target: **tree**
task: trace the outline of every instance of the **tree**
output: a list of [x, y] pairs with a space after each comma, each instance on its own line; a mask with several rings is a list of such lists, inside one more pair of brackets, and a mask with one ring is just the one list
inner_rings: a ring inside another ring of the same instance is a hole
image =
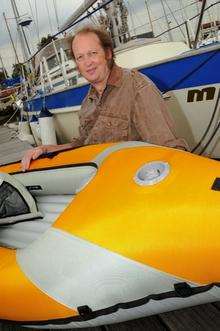
[[40, 43], [37, 44], [37, 49], [39, 50], [44, 47], [48, 44], [52, 42], [52, 40], [56, 40], [57, 38], [54, 37], [49, 34], [48, 33], [47, 37], [42, 37]]
[[[27, 71], [25, 65], [20, 63], [15, 63], [17, 64], [13, 64], [13, 70], [12, 77], [15, 78], [21, 76], [23, 76], [23, 74], [24, 71], [25, 76], [27, 75]], [[23, 72], [22, 71], [22, 67], [23, 68]]]

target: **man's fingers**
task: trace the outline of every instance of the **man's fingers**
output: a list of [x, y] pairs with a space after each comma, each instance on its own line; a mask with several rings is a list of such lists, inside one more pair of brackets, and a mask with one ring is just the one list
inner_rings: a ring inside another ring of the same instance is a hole
[[31, 160], [35, 160], [36, 159], [41, 155], [42, 155], [44, 151], [43, 152], [43, 148], [41, 148], [37, 147], [37, 148], [30, 150], [27, 151], [22, 159], [21, 164], [22, 171], [26, 171], [30, 166]]
[[21, 163], [22, 171], [25, 171], [29, 168], [30, 164], [30, 158], [25, 155], [22, 159]]
[[43, 150], [41, 149], [37, 149], [33, 152], [32, 159], [34, 160], [38, 158], [39, 156], [43, 154]]

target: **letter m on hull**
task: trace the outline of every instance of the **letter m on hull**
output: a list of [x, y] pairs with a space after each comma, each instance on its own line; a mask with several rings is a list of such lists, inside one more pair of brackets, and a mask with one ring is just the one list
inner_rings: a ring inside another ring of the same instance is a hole
[[215, 87], [209, 87], [198, 90], [200, 89], [195, 89], [188, 91], [187, 100], [187, 102], [202, 101], [203, 101], [205, 97], [205, 100], [213, 100], [214, 98], [215, 93], [216, 89]]

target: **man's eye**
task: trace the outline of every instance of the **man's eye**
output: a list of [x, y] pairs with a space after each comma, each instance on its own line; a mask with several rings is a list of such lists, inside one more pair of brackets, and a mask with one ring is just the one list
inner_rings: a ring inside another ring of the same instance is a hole
[[76, 58], [77, 62], [78, 61], [82, 60], [82, 55], [78, 56]]
[[93, 56], [94, 55], [97, 55], [97, 51], [92, 51]]

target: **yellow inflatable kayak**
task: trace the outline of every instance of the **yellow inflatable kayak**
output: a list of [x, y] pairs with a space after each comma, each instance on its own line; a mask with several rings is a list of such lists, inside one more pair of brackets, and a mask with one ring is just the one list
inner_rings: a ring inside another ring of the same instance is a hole
[[29, 171], [22, 173], [19, 164], [11, 164], [0, 168], [0, 320], [14, 322], [29, 326], [69, 328], [86, 327], [114, 323], [208, 302], [218, 301], [220, 297], [220, 163], [179, 150], [154, 146], [139, 142], [124, 142], [124, 143], [87, 146], [43, 158], [33, 162]]

